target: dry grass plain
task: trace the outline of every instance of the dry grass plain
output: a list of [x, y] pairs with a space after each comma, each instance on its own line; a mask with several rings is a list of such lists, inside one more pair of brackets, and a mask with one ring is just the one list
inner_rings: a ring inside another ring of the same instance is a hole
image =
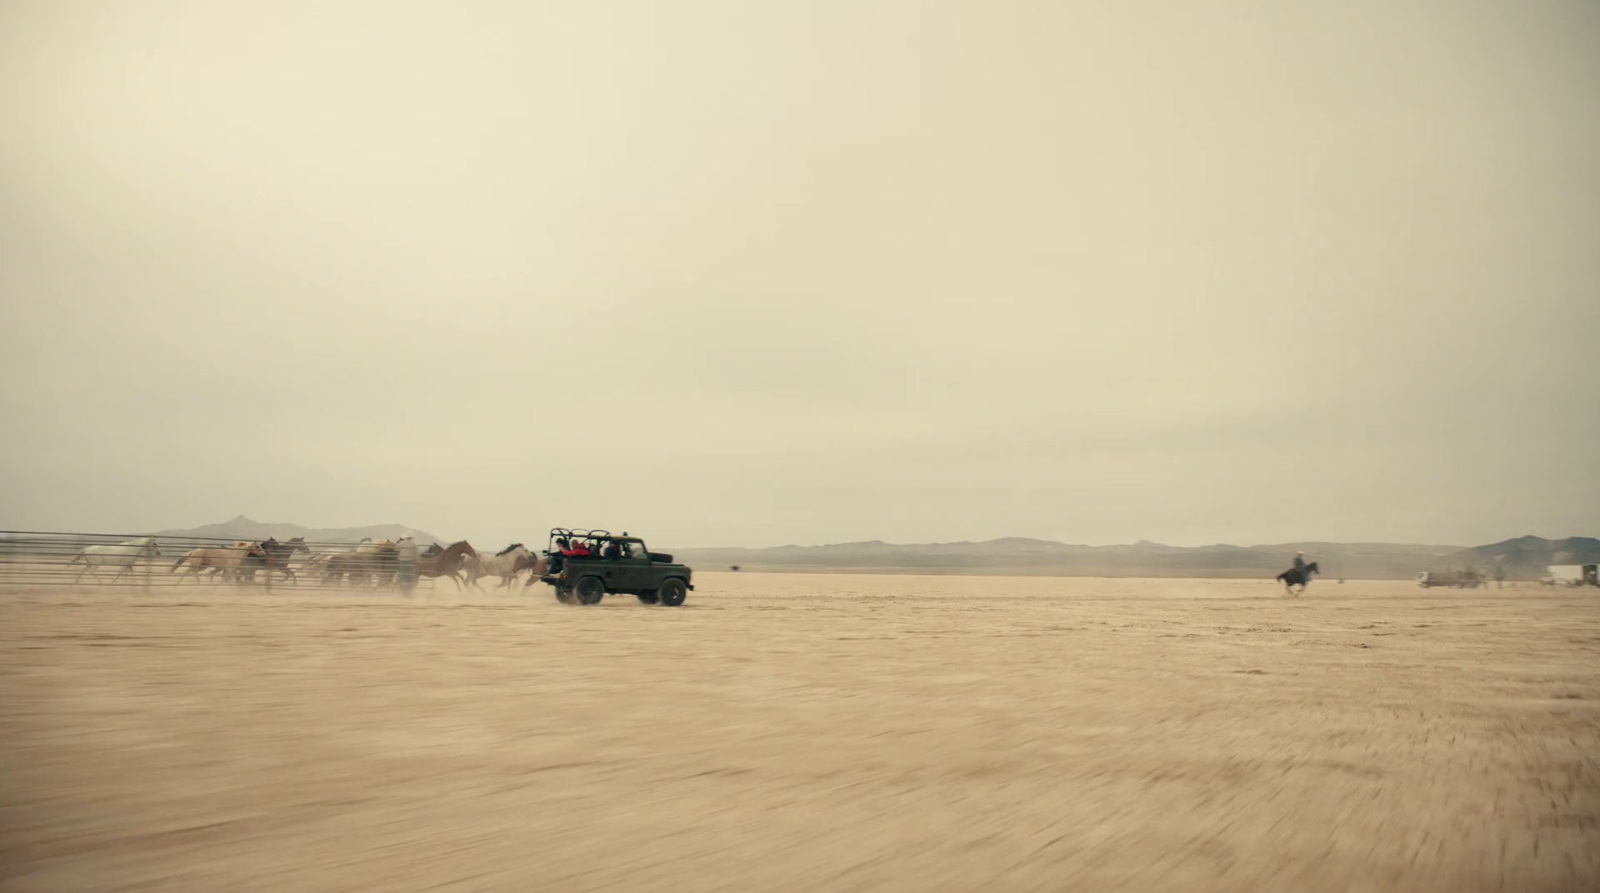
[[1318, 582], [1303, 599], [1283, 599], [1272, 582], [705, 573], [684, 609], [643, 608], [629, 596], [587, 609], [557, 605], [542, 587], [532, 598], [233, 593], [224, 588], [0, 592], [0, 891], [671, 891], [1592, 891], [1600, 888], [1600, 594], [1529, 589], [1425, 592], [1405, 583]]

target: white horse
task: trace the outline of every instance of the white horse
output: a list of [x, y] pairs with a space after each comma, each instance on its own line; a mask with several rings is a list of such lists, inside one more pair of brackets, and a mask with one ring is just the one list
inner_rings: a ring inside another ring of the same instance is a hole
[[143, 537], [114, 544], [84, 546], [68, 563], [68, 567], [82, 562], [85, 568], [72, 580], [75, 584], [86, 574], [96, 578], [100, 567], [117, 567], [119, 571], [112, 577], [112, 583], [125, 574], [130, 573], [140, 557], [157, 558], [161, 555], [156, 537]]
[[500, 588], [504, 588], [514, 581], [517, 573], [522, 569], [530, 566], [528, 562], [533, 558], [533, 553], [520, 543], [514, 543], [492, 556], [480, 556], [469, 560], [468, 575], [468, 584], [481, 589], [477, 582], [481, 577], [494, 576], [501, 578]]

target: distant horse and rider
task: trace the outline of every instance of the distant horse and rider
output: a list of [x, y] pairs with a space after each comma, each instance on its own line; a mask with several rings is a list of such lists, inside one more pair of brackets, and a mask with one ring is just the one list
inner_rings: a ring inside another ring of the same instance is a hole
[[[1297, 552], [1293, 567], [1276, 576], [1276, 579], [1284, 584], [1287, 594], [1304, 594], [1312, 576], [1321, 573], [1316, 561], [1307, 562], [1303, 552]], [[1294, 589], [1295, 585], [1299, 587], [1298, 593]]]

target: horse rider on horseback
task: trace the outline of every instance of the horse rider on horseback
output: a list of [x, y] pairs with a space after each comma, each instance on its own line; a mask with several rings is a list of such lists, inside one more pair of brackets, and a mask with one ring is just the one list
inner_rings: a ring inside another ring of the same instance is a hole
[[1293, 564], [1294, 569], [1304, 574], [1307, 566], [1304, 551], [1297, 551]]

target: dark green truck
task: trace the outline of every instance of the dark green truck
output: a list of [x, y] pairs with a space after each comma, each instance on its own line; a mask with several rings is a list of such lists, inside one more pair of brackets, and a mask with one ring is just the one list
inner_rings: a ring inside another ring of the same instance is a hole
[[[650, 552], [641, 538], [627, 535], [613, 535], [603, 530], [553, 528], [546, 552], [549, 562], [548, 571], [538, 579], [553, 587], [557, 599], [564, 603], [582, 605], [598, 604], [606, 594], [633, 594], [643, 603], [675, 607], [682, 604], [692, 589], [692, 568], [675, 562], [670, 554]], [[592, 553], [588, 556], [562, 556], [562, 542], [569, 548], [580, 544]]]

